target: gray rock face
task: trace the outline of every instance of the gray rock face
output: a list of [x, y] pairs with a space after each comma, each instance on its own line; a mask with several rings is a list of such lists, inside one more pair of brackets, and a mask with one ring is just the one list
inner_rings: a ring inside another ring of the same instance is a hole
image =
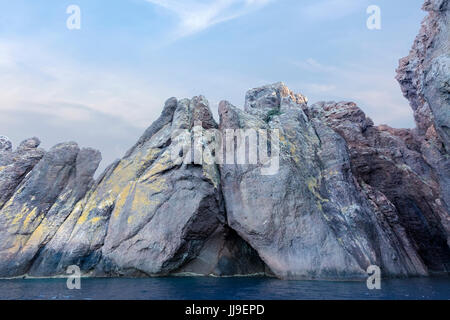
[[414, 111], [420, 135], [425, 135], [431, 126], [435, 126], [448, 152], [450, 145], [450, 106], [450, 43], [449, 39], [450, 17], [450, 8], [448, 0], [426, 0], [423, 9], [429, 12], [422, 25], [420, 32], [415, 41], [409, 56], [400, 60], [400, 65], [397, 71], [397, 78], [402, 88], [405, 97], [409, 100]]
[[[98, 276], [125, 276], [161, 275], [184, 272], [199, 274], [223, 274], [264, 272], [264, 265], [256, 253], [239, 238], [231, 235], [231, 231], [225, 231], [225, 212], [221, 190], [219, 170], [215, 164], [198, 164], [191, 161], [189, 153], [182, 155], [180, 159], [174, 158], [191, 140], [193, 132], [217, 127], [210, 112], [207, 100], [202, 96], [178, 101], [173, 98], [167, 101], [161, 116], [144, 134], [125, 157], [108, 168], [82, 202], [75, 208], [36, 261], [31, 271], [31, 275], [48, 275], [63, 273], [69, 265], [78, 265], [87, 274]], [[216, 258], [207, 262], [207, 266], [199, 261], [214, 254]], [[252, 257], [238, 259], [235, 254], [250, 253]]]
[[[40, 249], [50, 240], [72, 209], [76, 202], [82, 198], [92, 183], [92, 177], [100, 161], [100, 156], [97, 151], [86, 149], [80, 151], [76, 143], [67, 143], [57, 145], [44, 155], [40, 161], [20, 183], [13, 196], [5, 203], [0, 212], [0, 276], [8, 277], [26, 274]], [[20, 145], [17, 152], [36, 152], [35, 148], [40, 143], [35, 139], [30, 139]], [[12, 166], [17, 164], [22, 165], [23, 158], [13, 159]]]
[[[366, 277], [366, 268], [371, 264], [380, 265], [387, 275], [400, 276], [426, 274], [425, 268], [414, 252], [406, 252], [398, 238], [388, 225], [382, 225], [369, 201], [361, 191], [352, 174], [345, 141], [335, 132], [315, 119], [309, 119], [303, 110], [306, 106], [293, 99], [288, 90], [278, 83], [273, 86], [251, 90], [247, 97], [252, 97], [246, 105], [252, 105], [251, 114], [242, 111], [225, 102], [220, 103], [221, 129], [278, 129], [280, 133], [280, 168], [276, 175], [261, 176], [258, 165], [221, 165], [222, 186], [227, 210], [228, 224], [257, 251], [263, 260], [278, 277], [289, 279], [338, 279]], [[276, 93], [270, 96], [282, 97], [270, 105], [273, 109], [271, 120], [265, 115], [270, 112], [266, 92], [272, 90]], [[253, 97], [262, 97], [261, 103]], [[260, 105], [264, 112], [256, 110]]]
[[450, 206], [450, 80], [450, 5], [448, 0], [427, 0], [422, 8], [429, 13], [423, 22], [421, 30], [414, 43], [409, 56], [400, 60], [400, 65], [397, 71], [397, 78], [405, 96], [409, 101], [414, 111], [417, 124], [417, 132], [413, 133], [425, 160], [435, 171], [440, 190], [442, 205], [447, 209], [441, 216], [442, 223], [447, 233], [447, 243], [450, 244], [450, 218], [448, 213]]
[[[129, 157], [122, 160], [129, 171], [137, 163], [132, 180], [126, 179], [127, 185], [119, 194], [110, 219], [102, 251], [102, 261], [101, 266], [107, 274], [140, 273], [148, 275], [158, 275], [172, 273], [198, 256], [203, 248], [203, 254], [209, 254], [205, 244], [213, 242], [219, 229], [224, 228], [225, 213], [220, 184], [220, 176], [216, 164], [196, 164], [191, 162], [189, 153], [183, 154], [181, 163], [176, 163], [173, 158], [180, 148], [191, 142], [191, 137], [195, 129], [201, 131], [217, 127], [209, 109], [207, 100], [202, 96], [187, 100], [169, 100], [162, 114], [172, 114], [167, 121], [161, 122], [161, 127], [156, 129], [154, 135], [142, 139], [142, 146], [130, 153]], [[192, 268], [193, 273], [208, 274], [214, 270]], [[111, 175], [112, 179], [122, 174], [116, 170]], [[225, 246], [230, 241], [223, 241]], [[228, 271], [223, 267], [224, 272]]]
[[289, 100], [296, 104], [305, 106], [309, 100], [306, 97], [300, 94], [296, 94], [287, 88], [283, 83], [279, 82], [271, 85], [267, 85], [262, 87], [249, 90], [246, 95], [244, 108], [247, 113], [258, 117], [267, 121], [273, 116], [280, 113], [280, 107], [283, 101]]
[[354, 103], [343, 102], [339, 103], [320, 103], [313, 105], [310, 109], [310, 114], [318, 118], [339, 133], [346, 141], [349, 148], [353, 173], [361, 185], [371, 187], [367, 190], [370, 199], [377, 203], [377, 198], [382, 201], [381, 208], [389, 209], [384, 215], [396, 223], [392, 226], [394, 230], [399, 230], [397, 238], [409, 241], [410, 245], [402, 245], [406, 248], [414, 247], [430, 272], [447, 272], [450, 261], [450, 252], [447, 242], [448, 235], [446, 226], [448, 214], [440, 189], [436, 172], [427, 162], [421, 153], [419, 144], [412, 130], [404, 129], [395, 129], [385, 126], [374, 127], [372, 122]]
[[0, 209], [4, 206], [5, 202], [13, 195], [19, 185], [26, 176], [41, 159], [44, 154], [43, 150], [37, 148], [41, 142], [36, 138], [31, 138], [21, 143], [19, 147], [16, 150], [12, 151], [12, 145], [9, 140], [3, 139], [3, 149], [0, 149]]

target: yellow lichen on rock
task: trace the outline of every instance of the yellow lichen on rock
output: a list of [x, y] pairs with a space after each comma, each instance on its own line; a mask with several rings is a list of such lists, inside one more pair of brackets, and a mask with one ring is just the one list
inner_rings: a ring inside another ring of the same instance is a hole
[[171, 168], [174, 164], [171, 160], [171, 159], [170, 149], [169, 151], [164, 152], [161, 156], [150, 168], [139, 180], [144, 181]]
[[33, 208], [31, 212], [27, 215], [23, 223], [23, 228], [24, 230], [28, 230], [29, 227], [31, 222], [35, 220], [38, 214], [37, 208]]
[[29, 210], [26, 204], [25, 203], [22, 207], [21, 211], [17, 213], [11, 223], [12, 226], [14, 226], [16, 225], [23, 220], [26, 215], [29, 211]]
[[45, 218], [40, 224], [34, 231], [28, 240], [23, 250], [25, 250], [28, 248], [35, 246], [39, 246], [43, 241], [46, 236], [47, 236], [50, 229], [48, 226], [48, 222]]
[[102, 217], [95, 217], [93, 218], [89, 221], [93, 224], [95, 224], [102, 220]]
[[157, 148], [152, 148], [147, 151], [147, 153], [141, 158], [140, 159], [140, 164], [141, 166], [155, 159], [161, 150]]
[[[141, 210], [146, 207], [152, 206], [152, 202], [149, 198], [148, 194], [142, 190], [142, 185], [140, 185], [135, 188], [132, 201], [132, 212], [136, 212]], [[155, 183], [159, 181], [159, 179], [155, 181]], [[153, 185], [152, 183], [150, 186]]]
[[322, 197], [318, 191], [318, 182], [316, 178], [311, 178], [307, 181], [307, 185], [310, 192], [318, 199], [322, 202], [328, 202], [329, 200]]
[[134, 189], [136, 182], [130, 182], [123, 190], [119, 195], [116, 202], [113, 215], [114, 218], [117, 218], [122, 211], [128, 199], [132, 189]]

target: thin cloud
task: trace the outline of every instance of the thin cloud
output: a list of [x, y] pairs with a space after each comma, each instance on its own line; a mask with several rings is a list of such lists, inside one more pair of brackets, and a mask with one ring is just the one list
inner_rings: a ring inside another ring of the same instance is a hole
[[29, 112], [57, 117], [62, 121], [84, 121], [90, 118], [90, 112], [97, 112], [120, 118], [132, 126], [139, 128], [145, 128], [158, 116], [165, 99], [171, 96], [171, 92], [158, 83], [157, 79], [151, 82], [141, 79], [137, 75], [120, 70], [106, 70], [86, 65], [82, 65], [72, 60], [67, 60], [37, 44], [24, 45], [10, 41], [0, 41], [0, 48], [4, 49], [0, 58], [0, 112], [10, 110]]
[[85, 66], [70, 59], [65, 59], [55, 52], [50, 51], [40, 44], [20, 41], [0, 40], [0, 113], [0, 135], [7, 135], [16, 147], [24, 139], [36, 135], [42, 140], [42, 147], [47, 149], [56, 144], [65, 141], [76, 141], [82, 146], [94, 147], [102, 151], [103, 159], [99, 172], [117, 158], [122, 157], [126, 150], [135, 143], [145, 127], [149, 126], [159, 115], [165, 99], [171, 96], [164, 86], [141, 79], [135, 74], [130, 74], [120, 70], [105, 70], [98, 67]]
[[179, 38], [191, 35], [209, 28], [214, 25], [235, 19], [260, 8], [273, 0], [215, 0], [211, 1], [191, 0], [145, 0], [148, 2], [164, 8], [175, 14], [179, 20], [177, 28], [175, 32], [175, 37]]
[[337, 68], [333, 66], [325, 65], [319, 62], [312, 58], [309, 58], [303, 61], [293, 61], [292, 64], [293, 64], [297, 67], [302, 69], [306, 71], [313, 72], [329, 73], [338, 71], [338, 69]]

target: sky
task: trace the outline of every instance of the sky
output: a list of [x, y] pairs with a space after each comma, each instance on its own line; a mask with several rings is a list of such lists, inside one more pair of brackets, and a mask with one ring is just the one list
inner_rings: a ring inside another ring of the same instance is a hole
[[[0, 135], [8, 136], [15, 146], [28, 137], [37, 136], [42, 140], [42, 147], [48, 149], [59, 142], [76, 141], [82, 147], [91, 147], [101, 150], [103, 157], [101, 169], [124, 154], [136, 141], [144, 130], [158, 117], [166, 100], [171, 97], [188, 98], [201, 94], [207, 97], [214, 113], [220, 100], [227, 100], [239, 107], [243, 107], [245, 92], [249, 89], [282, 80], [291, 90], [306, 95], [311, 103], [319, 101], [355, 101], [376, 124], [387, 124], [394, 127], [414, 127], [412, 112], [394, 77], [399, 59], [407, 55], [425, 14], [421, 9], [423, 0], [144, 0], [0, 0]], [[366, 25], [368, 5], [377, 5], [381, 10], [381, 30], [369, 30]], [[71, 15], [66, 9], [73, 4], [80, 8], [80, 29], [69, 29], [66, 24]]]

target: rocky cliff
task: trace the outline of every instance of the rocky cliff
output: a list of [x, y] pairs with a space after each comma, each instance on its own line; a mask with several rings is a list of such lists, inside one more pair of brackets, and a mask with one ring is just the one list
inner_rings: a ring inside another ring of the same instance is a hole
[[281, 83], [253, 89], [247, 93], [243, 110], [224, 101], [219, 104], [219, 124], [213, 119], [207, 99], [202, 96], [179, 100], [172, 98], [167, 101], [161, 114], [123, 158], [110, 165], [98, 179], [93, 178], [101, 158], [99, 151], [79, 148], [74, 142], [60, 144], [47, 151], [39, 148], [40, 141], [36, 138], [27, 139], [14, 149], [7, 137], [0, 136], [0, 277], [65, 275], [68, 266], [77, 265], [86, 276], [238, 275], [268, 275], [286, 279], [363, 279], [370, 264], [379, 266], [384, 276], [399, 277], [445, 274], [450, 271], [450, 202], [449, 125], [449, 0], [426, 1], [424, 8], [429, 14], [409, 56], [401, 60], [397, 76], [404, 93], [410, 101], [418, 124], [416, 129], [395, 129], [385, 126], [377, 126], [352, 102], [321, 102], [310, 105], [303, 95], [294, 93]]
[[426, 0], [423, 6], [423, 10], [427, 11], [428, 15], [423, 22], [419, 33], [415, 40], [409, 55], [401, 60], [397, 73], [397, 77], [405, 97], [409, 100], [415, 116], [417, 128], [407, 132], [407, 139], [422, 156], [426, 164], [433, 169], [436, 177], [434, 179], [436, 192], [440, 193], [439, 200], [434, 202], [440, 206], [439, 215], [445, 234], [439, 238], [446, 238], [447, 245], [450, 244], [449, 234], [450, 230], [450, 219], [448, 214], [450, 206], [450, 77], [450, 0]]

